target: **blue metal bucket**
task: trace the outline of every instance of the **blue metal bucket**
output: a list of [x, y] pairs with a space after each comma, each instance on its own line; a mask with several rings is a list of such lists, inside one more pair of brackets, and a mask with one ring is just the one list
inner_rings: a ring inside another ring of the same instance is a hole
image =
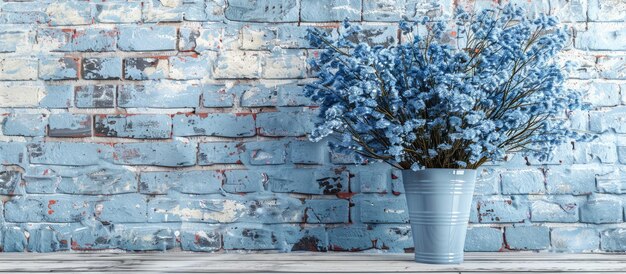
[[402, 174], [408, 207], [413, 238], [415, 246], [415, 262], [441, 264], [458, 264], [463, 262], [463, 250], [476, 178], [476, 170], [460, 169], [426, 169], [417, 171], [403, 170]]

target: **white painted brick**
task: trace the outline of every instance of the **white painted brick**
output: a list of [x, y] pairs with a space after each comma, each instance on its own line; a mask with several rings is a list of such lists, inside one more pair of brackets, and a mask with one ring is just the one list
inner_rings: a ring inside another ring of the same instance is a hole
[[589, 8], [588, 13], [590, 21], [609, 21], [622, 22], [626, 21], [626, 2], [622, 0], [589, 0]]
[[39, 87], [12, 86], [11, 86], [0, 86], [0, 107], [35, 107], [39, 104], [39, 100], [43, 93], [43, 88]]
[[29, 58], [12, 58], [8, 59], [0, 59], [0, 80], [33, 80], [37, 79], [38, 71], [38, 60]]
[[218, 54], [214, 69], [214, 78], [219, 79], [228, 79], [245, 78], [252, 79], [260, 77], [261, 66], [260, 66], [262, 58], [262, 53], [250, 51], [225, 51]]

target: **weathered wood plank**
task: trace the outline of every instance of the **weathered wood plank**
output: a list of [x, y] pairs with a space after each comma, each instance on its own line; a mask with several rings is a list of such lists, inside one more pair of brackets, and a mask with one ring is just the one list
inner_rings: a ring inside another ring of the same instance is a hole
[[552, 273], [575, 272], [604, 273], [626, 273], [626, 256], [622, 254], [569, 254], [545, 253], [467, 253], [466, 262], [460, 265], [431, 265], [414, 263], [412, 254], [317, 253], [259, 254], [231, 254], [219, 253], [215, 254], [185, 253], [119, 253], [49, 253], [45, 254], [27, 253], [0, 253], [0, 272], [18, 273], [23, 272], [47, 272], [51, 271], [70, 272], [98, 272], [110, 271], [123, 273], [134, 272], [144, 272], [155, 273], [159, 272], [214, 273], [469, 273], [508, 273], [531, 272]]

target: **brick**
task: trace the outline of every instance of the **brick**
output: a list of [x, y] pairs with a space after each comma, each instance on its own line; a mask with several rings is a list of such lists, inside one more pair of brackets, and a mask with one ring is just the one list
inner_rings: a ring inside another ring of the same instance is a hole
[[[284, 49], [301, 48], [312, 48], [306, 38], [306, 28], [290, 25], [244, 25], [241, 31], [241, 49], [260, 50], [271, 50], [277, 47]], [[328, 30], [319, 28], [321, 30], [325, 30], [330, 33], [333, 29]]]
[[120, 85], [118, 88], [118, 105], [121, 107], [142, 107], [165, 108], [173, 108], [196, 107], [199, 105], [200, 96], [202, 89], [200, 85], [194, 82], [162, 81], [157, 82], [153, 81], [149, 82], [145, 82], [139, 85]]
[[534, 169], [529, 170], [511, 170], [505, 171], [501, 173], [502, 183], [502, 194], [538, 194], [545, 193], [544, 178], [543, 174], [540, 170]]
[[53, 195], [49, 196], [37, 196], [37, 200], [43, 205], [44, 214], [43, 215], [45, 221], [50, 222], [81, 222], [93, 216], [94, 212], [93, 202], [90, 197], [82, 196], [77, 197], [66, 195]]
[[[224, 11], [225, 18], [234, 21], [259, 22], [297, 22], [299, 15], [299, 6], [297, 1], [291, 0], [258, 0], [254, 1], [244, 0], [230, 0]], [[301, 9], [304, 10], [304, 5]]]
[[286, 223], [303, 222], [304, 212], [301, 200], [295, 198], [264, 195], [255, 195], [243, 200], [216, 195], [202, 197], [196, 197], [184, 199], [158, 198], [149, 201], [149, 208], [148, 213], [150, 222], [178, 222], [183, 221], [211, 223], [224, 223], [243, 222], [264, 223], [268, 224], [277, 223]]
[[[192, 0], [190, 1], [183, 1], [183, 5], [184, 13], [183, 17], [185, 21], [198, 21], [203, 22], [205, 21], [216, 20], [211, 12], [209, 6], [212, 8], [218, 6], [220, 1], [212, 1], [212, 3], [207, 3], [202, 0]], [[223, 3], [220, 4], [223, 5]]]
[[614, 56], [598, 56], [597, 61], [597, 66], [599, 74], [602, 78], [613, 79], [619, 79], [621, 80], [626, 79], [626, 56], [622, 55], [618, 55]]
[[397, 197], [388, 197], [376, 195], [360, 195], [354, 197], [352, 200], [355, 205], [355, 209], [359, 212], [357, 216], [360, 218], [360, 222], [367, 223], [408, 223], [409, 218], [407, 206], [405, 198], [401, 196]]
[[566, 51], [562, 58], [557, 62], [561, 65], [565, 65], [569, 63], [573, 65], [568, 71], [568, 77], [571, 79], [585, 79], [585, 80], [598, 78], [599, 73], [597, 64], [596, 63], [597, 57], [586, 52], [576, 51]]
[[100, 23], [137, 23], [141, 22], [142, 18], [142, 14], [141, 5], [143, 3], [137, 2], [125, 2], [121, 3], [97, 3], [95, 7], [95, 20]]
[[279, 226], [272, 226], [281, 232], [282, 240], [280, 244], [281, 250], [298, 251], [328, 251], [328, 242], [325, 228], [316, 226], [301, 227], [297, 225], [281, 225]]
[[205, 12], [207, 17], [205, 21], [223, 21], [224, 17], [224, 10], [226, 5], [226, 1], [222, 0], [218, 0], [214, 1], [206, 2]]
[[38, 63], [37, 59], [25, 58], [12, 58], [10, 59], [0, 59], [0, 80], [7, 80], [11, 81], [20, 80], [36, 80], [38, 71]]
[[464, 250], [468, 252], [491, 252], [500, 251], [503, 246], [503, 236], [502, 232], [500, 228], [482, 227], [472, 227], [468, 228], [465, 240], [465, 246]]
[[226, 229], [225, 234], [230, 236], [223, 238], [224, 243], [223, 244], [224, 249], [264, 250], [278, 249], [278, 243], [277, 239], [280, 232], [269, 227], [265, 228], [258, 226], [253, 227], [250, 225], [243, 226], [239, 225], [240, 226], [231, 226]]
[[262, 85], [238, 85], [232, 88], [232, 90], [236, 90], [242, 93], [240, 104], [244, 107], [255, 107], [274, 106], [278, 106], [278, 96], [279, 86], [274, 87], [270, 87]]
[[553, 228], [550, 235], [552, 248], [556, 251], [583, 252], [595, 251], [599, 248], [600, 240], [599, 233], [593, 228]]
[[353, 225], [351, 226], [346, 226], [329, 228], [328, 231], [330, 250], [335, 251], [353, 251], [364, 250], [368, 249], [373, 248], [373, 244], [370, 240], [370, 232], [365, 226], [361, 225]]
[[181, 249], [187, 251], [206, 252], [210, 252], [219, 250], [222, 246], [222, 235], [217, 227], [207, 226], [193, 225], [195, 226], [186, 226], [181, 229], [180, 239], [181, 243]]
[[588, 10], [587, 0], [549, 0], [550, 10], [550, 14], [557, 16], [561, 19], [562, 22], [583, 22], [587, 20], [587, 16]]
[[95, 136], [136, 138], [149, 139], [170, 138], [172, 133], [172, 119], [169, 115], [151, 114], [143, 114], [139, 115], [96, 115], [94, 128], [95, 132]]
[[224, 172], [225, 179], [224, 183], [222, 187], [225, 191], [233, 193], [248, 193], [262, 191], [264, 187], [268, 180], [267, 175], [259, 172], [247, 170], [228, 170]]
[[191, 166], [196, 164], [196, 143], [192, 142], [185, 143], [180, 141], [174, 141], [166, 143], [161, 142], [159, 143], [152, 142], [146, 143], [122, 143], [114, 145], [115, 151], [113, 157], [114, 163], [128, 165], [145, 165], [168, 166], [174, 167], [177, 166]]
[[120, 79], [122, 76], [122, 59], [118, 57], [108, 57], [106, 58], [84, 58], [82, 64], [83, 74], [83, 78], [87, 80], [105, 80]]
[[27, 161], [28, 154], [26, 148], [26, 143], [20, 142], [0, 142], [0, 164], [10, 165], [15, 164], [13, 165], [18, 165]]
[[77, 58], [61, 57], [63, 58], [49, 58], [41, 59], [39, 63], [39, 78], [43, 80], [77, 80], [79, 75], [79, 66], [80, 60]]
[[595, 174], [593, 169], [580, 165], [567, 167], [551, 167], [546, 170], [546, 181], [547, 193], [552, 194], [573, 194], [577, 195], [590, 193], [594, 191], [596, 187], [595, 183]]
[[370, 193], [387, 193], [390, 186], [392, 177], [391, 170], [388, 166], [372, 164], [365, 168], [351, 168], [349, 172], [351, 176], [350, 183], [352, 192]]
[[23, 178], [25, 185], [25, 189], [26, 193], [51, 194], [56, 193], [57, 189], [57, 185], [61, 180], [61, 176], [57, 174], [56, 169], [53, 169], [48, 166], [40, 165], [35, 166], [28, 166], [23, 176]]
[[[419, 20], [426, 16], [430, 18], [434, 18], [441, 15], [449, 15], [454, 14], [452, 10], [455, 5], [449, 0], [436, 1], [428, 0], [406, 0], [405, 13], [408, 19], [413, 20]], [[476, 3], [480, 5], [480, 2]], [[465, 8], [470, 8], [466, 6]]]
[[626, 50], [626, 39], [622, 39], [626, 34], [626, 27], [618, 23], [589, 23], [586, 29], [578, 32], [575, 41], [575, 48], [583, 50], [616, 50], [614, 51]]
[[410, 227], [407, 225], [350, 225], [348, 226], [336, 227], [328, 229], [328, 234], [330, 250], [335, 251], [359, 251], [371, 249], [387, 249], [392, 252], [407, 252], [412, 250], [413, 244]]
[[517, 223], [525, 221], [529, 218], [529, 208], [526, 202], [520, 200], [520, 197], [492, 197], [490, 198], [484, 198], [478, 201], [479, 205], [479, 221], [482, 223]]
[[118, 48], [123, 51], [161, 51], [176, 50], [177, 30], [175, 27], [167, 26], [158, 26], [142, 27], [126, 26], [121, 28], [120, 26], [118, 40]]
[[143, 224], [136, 224], [134, 225], [116, 225], [113, 232], [114, 238], [118, 239], [117, 246], [122, 249], [132, 251], [139, 251], [158, 250], [163, 251], [177, 247], [177, 238], [173, 228], [160, 224], [149, 225]]
[[573, 81], [573, 89], [579, 90], [583, 95], [583, 101], [590, 104], [595, 107], [601, 107], [616, 106], [620, 104], [620, 87], [618, 84], [607, 82], [601, 82], [595, 81], [591, 82], [585, 81], [586, 82], [577, 81]]
[[621, 164], [625, 164], [626, 162], [626, 146], [621, 146], [617, 147], [619, 159], [619, 161]]
[[213, 113], [196, 115], [186, 114], [178, 114], [173, 117], [173, 132], [174, 136], [210, 136], [233, 137], [245, 137], [254, 136], [256, 132], [254, 117], [251, 113], [247, 114]]
[[50, 24], [54, 26], [77, 25], [84, 25], [91, 24], [93, 20], [92, 16], [91, 5], [89, 2], [54, 2], [49, 4], [46, 10], [46, 14], [48, 15], [50, 20]]
[[183, 19], [183, 15], [185, 10], [183, 8], [183, 1], [168, 1], [164, 2], [158, 1], [153, 1], [149, 2], [143, 3], [143, 20], [150, 23], [169, 22], [181, 22]]
[[619, 223], [623, 222], [623, 212], [621, 199], [616, 196], [601, 194], [592, 194], [588, 199], [580, 208], [581, 222], [586, 223], [602, 224], [605, 223]]
[[54, 137], [86, 137], [91, 136], [92, 119], [90, 115], [85, 114], [63, 113], [57, 114], [51, 114], [49, 118], [49, 126], [48, 135]]
[[25, 236], [25, 231], [18, 227], [14, 226], [9, 226], [2, 229], [3, 243], [3, 252], [23, 252], [26, 248], [28, 244], [26, 234]]
[[595, 162], [606, 163], [614, 163], [618, 161], [617, 150], [615, 143], [611, 142], [604, 141], [603, 142], [601, 138], [596, 141], [594, 141], [587, 143], [578, 143], [576, 148], [574, 157], [575, 163], [580, 164], [586, 164]]
[[48, 120], [46, 116], [42, 114], [27, 114], [13, 113], [7, 117], [3, 124], [2, 133], [8, 136], [46, 136], [46, 127], [48, 123]]
[[474, 191], [475, 195], [483, 195], [498, 194], [500, 190], [500, 185], [499, 187], [500, 179], [500, 171], [496, 169], [486, 167], [479, 170], [475, 184], [475, 189]]
[[246, 150], [245, 143], [227, 142], [212, 142], [208, 143], [199, 143], [198, 165], [202, 165], [225, 164], [231, 164], [242, 163], [243, 158], [241, 154], [244, 154]]
[[205, 55], [201, 56], [180, 56], [170, 57], [169, 62], [169, 79], [181, 80], [200, 79], [210, 76], [210, 68], [212, 65], [212, 60], [210, 59], [210, 55]]
[[98, 144], [90, 143], [58, 142], [38, 142], [28, 144], [28, 151], [31, 164], [44, 164], [77, 166], [96, 165], [100, 163], [101, 159], [109, 159], [110, 147]]
[[43, 97], [39, 102], [39, 106], [45, 108], [68, 108], [74, 106], [74, 88], [69, 85], [63, 85], [61, 86], [46, 86], [45, 91]]
[[150, 222], [178, 222], [182, 221], [189, 222], [218, 223], [226, 223], [242, 221], [243, 216], [248, 209], [248, 205], [243, 201], [231, 199], [227, 199], [220, 197], [207, 197], [205, 198], [190, 198], [182, 199], [160, 198], [153, 199], [148, 202], [148, 216]]
[[96, 219], [102, 222], [125, 223], [143, 223], [147, 222], [147, 203], [146, 196], [134, 193], [122, 194], [110, 196], [104, 196], [95, 202], [95, 211]]
[[168, 59], [164, 58], [126, 58], [124, 61], [124, 78], [128, 80], [151, 80], [167, 78], [169, 74], [169, 63]]
[[624, 10], [626, 10], [626, 5], [623, 1], [615, 0], [589, 0], [589, 4], [588, 15], [590, 21], [605, 21], [624, 22], [626, 19], [626, 15], [624, 15]]
[[39, 98], [43, 95], [43, 91], [41, 87], [27, 86], [0, 86], [0, 107], [10, 107], [14, 108], [21, 107], [36, 107], [39, 103]]
[[313, 129], [315, 112], [312, 110], [305, 110], [301, 111], [295, 110], [289, 110], [289, 111], [257, 113], [257, 126], [259, 129], [259, 134], [263, 136], [303, 136]]
[[59, 232], [56, 231], [49, 227], [43, 227], [45, 228], [32, 229], [28, 231], [29, 235], [28, 240], [28, 250], [31, 252], [41, 252], [39, 253], [47, 252], [51, 252], [60, 251], [64, 250], [63, 245], [61, 242], [62, 237]]
[[610, 229], [605, 231], [601, 233], [601, 248], [603, 251], [616, 252], [622, 252], [626, 251], [626, 229], [620, 228]]
[[599, 133], [603, 133], [613, 129], [617, 133], [626, 133], [626, 123], [624, 123], [624, 113], [626, 113], [626, 107], [619, 106], [619, 107], [610, 108], [605, 110], [591, 111], [589, 115], [590, 119], [590, 129], [595, 132]]
[[275, 165], [284, 164], [286, 161], [286, 144], [281, 142], [276, 142], [260, 141], [258, 142], [252, 142], [246, 143], [245, 147], [246, 147], [248, 163], [252, 165]]
[[108, 164], [95, 166], [75, 168], [76, 167], [49, 167], [37, 174], [27, 174], [33, 175], [39, 178], [44, 178], [48, 175], [53, 174], [61, 178], [54, 178], [54, 183], [57, 187], [55, 192], [69, 194], [76, 194], [93, 195], [100, 194], [105, 195], [137, 192], [137, 177], [135, 173], [127, 169]]
[[273, 169], [266, 172], [269, 188], [272, 192], [283, 193], [318, 194], [327, 194], [329, 195], [348, 192], [350, 174], [342, 168], [298, 169], [290, 169]]
[[564, 195], [550, 196], [531, 202], [531, 222], [547, 222], [570, 223], [574, 223], [579, 221], [579, 206], [583, 201], [572, 196]]
[[171, 191], [175, 191], [183, 193], [196, 194], [211, 194], [220, 193], [221, 188], [224, 180], [224, 175], [221, 171], [205, 170], [196, 170], [194, 171], [178, 171], [156, 172], [142, 172], [140, 178], [140, 192], [144, 194], [167, 194]]
[[338, 199], [329, 200], [325, 199], [313, 199], [309, 200], [305, 200], [304, 204], [305, 208], [305, 223], [345, 223], [349, 222], [349, 212], [350, 204], [348, 200]]
[[242, 216], [239, 221], [242, 222], [256, 222], [269, 224], [278, 223], [300, 223], [304, 221], [304, 209], [301, 200], [293, 197], [283, 196], [257, 195], [246, 200], [247, 209], [247, 213]]
[[75, 101], [76, 107], [81, 108], [111, 108], [115, 106], [115, 95], [117, 88], [115, 85], [97, 85], [93, 86], [76, 86], [74, 91], [75, 93]]
[[44, 3], [37, 1], [39, 2], [5, 2], [2, 9], [2, 13], [0, 13], [0, 23], [7, 24], [42, 24], [49, 23], [49, 18], [45, 11], [48, 3]]
[[188, 28], [184, 27], [180, 28], [178, 45], [179, 51], [193, 51], [203, 53], [209, 51], [214, 51], [235, 50], [239, 49], [239, 28], [226, 28], [221, 24], [216, 24], [214, 25], [208, 25], [203, 28]]
[[361, 19], [361, 1], [353, 0], [301, 0], [301, 20], [305, 22], [318, 22], [341, 21], [347, 18], [352, 21], [357, 21]]
[[[107, 225], [102, 225], [101, 223], [97, 223], [93, 226], [86, 226], [79, 229], [74, 229], [70, 232], [71, 242], [71, 250], [99, 250], [113, 248], [117, 248], [118, 244], [111, 230], [113, 226]], [[114, 226], [117, 227], [118, 225]]]
[[622, 169], [611, 169], [604, 171], [606, 170], [599, 171], [596, 175], [596, 183], [598, 192], [603, 193], [621, 194], [626, 193], [626, 170]]
[[59, 51], [68, 52], [108, 52], [115, 51], [116, 47], [117, 33], [117, 29], [107, 28], [86, 28], [84, 29], [78, 29], [68, 32], [65, 30], [61, 30], [65, 35], [70, 34], [69, 42], [58, 49]]
[[36, 42], [42, 47], [50, 50], [51, 51], [59, 51], [72, 52], [72, 37], [76, 32], [76, 28], [40, 28], [36, 30]]
[[22, 180], [22, 173], [17, 171], [7, 170], [0, 170], [0, 194], [7, 195], [13, 195], [19, 192], [20, 188], [20, 184]]
[[250, 51], [225, 51], [219, 53], [215, 62], [213, 76], [216, 79], [255, 79], [261, 77], [261, 66], [260, 66], [262, 58], [261, 53]]
[[39, 200], [35, 198], [31, 198], [22, 196], [15, 196], [4, 204], [5, 213], [4, 214], [6, 221], [11, 222], [21, 223], [26, 222], [39, 222], [43, 221], [44, 213], [44, 207], [43, 203]]
[[293, 141], [288, 144], [290, 149], [289, 153], [292, 163], [299, 164], [321, 164], [325, 162], [328, 158], [329, 150], [327, 142], [319, 142], [315, 143], [307, 140], [308, 141]]
[[397, 27], [393, 26], [364, 26], [362, 31], [358, 33], [353, 34], [347, 37], [351, 41], [358, 43], [364, 42], [370, 45], [381, 45], [387, 47], [394, 45], [398, 43], [397, 36], [398, 31]]
[[226, 108], [234, 106], [234, 98], [239, 98], [238, 94], [237, 94], [232, 90], [224, 86], [220, 85], [206, 85], [202, 94], [202, 104], [204, 107], [217, 108]]
[[[20, 46], [25, 45], [28, 40], [28, 33], [15, 30], [16, 31], [6, 30], [2, 30], [0, 33], [0, 53], [6, 53], [15, 52]], [[2, 21], [1, 16], [0, 14], [0, 21]]]
[[262, 69], [262, 78], [271, 79], [286, 79], [297, 78], [301, 79], [306, 77], [306, 52], [298, 50], [284, 50], [281, 52], [265, 56], [264, 60], [261, 61]]
[[505, 227], [505, 234], [506, 244], [509, 249], [518, 250], [541, 250], [549, 248], [550, 244], [550, 230], [548, 227], [538, 226], [523, 226], [519, 227]]
[[365, 0], [363, 2], [363, 19], [366, 21], [387, 21], [396, 22], [402, 20], [402, 15], [406, 13], [406, 0], [395, 1]]

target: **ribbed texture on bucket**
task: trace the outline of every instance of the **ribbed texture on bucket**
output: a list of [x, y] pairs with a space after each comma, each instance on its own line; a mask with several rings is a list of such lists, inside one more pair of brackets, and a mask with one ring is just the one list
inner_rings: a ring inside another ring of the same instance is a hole
[[411, 225], [415, 244], [415, 258], [417, 262], [442, 264], [449, 263], [461, 263], [463, 259], [463, 250], [472, 197], [474, 188], [476, 174], [476, 170], [434, 169], [415, 171], [402, 171], [403, 179], [407, 200]]

